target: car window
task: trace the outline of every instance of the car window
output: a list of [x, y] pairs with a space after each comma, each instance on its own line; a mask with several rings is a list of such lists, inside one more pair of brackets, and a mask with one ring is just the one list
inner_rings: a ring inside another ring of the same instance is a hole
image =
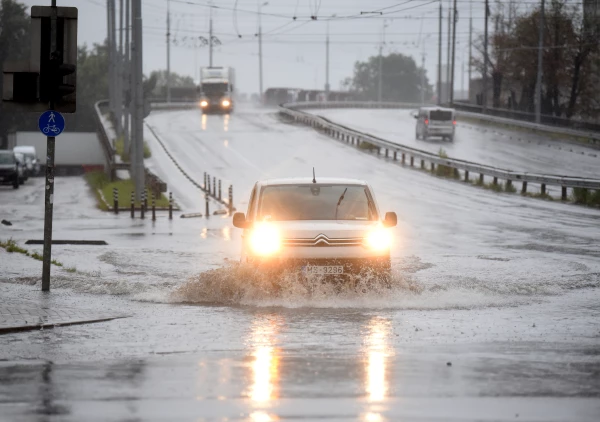
[[430, 120], [437, 121], [452, 121], [453, 119], [453, 115], [452, 111], [440, 110], [433, 110], [431, 111], [430, 112]]
[[14, 164], [15, 162], [15, 158], [13, 154], [0, 154], [0, 164]]
[[256, 184], [254, 188], [252, 191], [248, 205], [247, 216], [247, 220], [252, 221], [254, 218], [254, 212], [255, 208], [254, 203], [256, 196], [257, 186]]
[[286, 221], [295, 220], [376, 220], [377, 216], [371, 203], [365, 186], [355, 185], [331, 185], [310, 184], [306, 185], [289, 185], [267, 186], [262, 190], [258, 216], [260, 220]]

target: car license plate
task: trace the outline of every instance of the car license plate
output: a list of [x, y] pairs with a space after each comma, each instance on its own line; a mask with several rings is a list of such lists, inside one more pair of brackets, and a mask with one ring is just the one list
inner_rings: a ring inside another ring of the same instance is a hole
[[316, 266], [304, 266], [302, 271], [306, 274], [331, 275], [330, 274], [336, 275], [335, 274], [344, 274], [344, 266]]

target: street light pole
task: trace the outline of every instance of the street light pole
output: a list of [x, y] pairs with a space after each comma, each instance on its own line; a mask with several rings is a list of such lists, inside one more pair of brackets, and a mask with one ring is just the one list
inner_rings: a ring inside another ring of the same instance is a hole
[[483, 112], [485, 113], [487, 109], [487, 96], [488, 74], [487, 70], [488, 66], [488, 30], [489, 8], [489, 0], [485, 0], [485, 10], [484, 33], [484, 55], [483, 76], [482, 74], [483, 80], [482, 100]]
[[379, 51], [379, 64], [378, 87], [378, 102], [382, 102], [382, 87], [383, 63], [382, 50], [385, 43], [385, 29], [387, 25], [384, 19], [383, 24], [383, 32], [382, 43], [380, 44]]
[[437, 87], [437, 106], [441, 105], [442, 87], [442, 23], [443, 17], [442, 4], [441, 0], [440, 0], [439, 7], [439, 18], [438, 41], [438, 64]]
[[259, 22], [258, 29], [258, 36], [259, 58], [259, 100], [262, 104], [263, 98], [263, 75], [262, 52], [262, 37], [261, 14], [261, 10], [262, 6], [265, 6], [269, 4], [267, 0], [267, 2], [261, 3], [259, 1], [258, 8], [258, 18]]
[[451, 74], [450, 91], [449, 102], [452, 107], [454, 99], [454, 91], [455, 69], [456, 43], [456, 34], [457, 12], [457, 0], [454, 0], [453, 7], [453, 14], [452, 37], [452, 49], [451, 70]]
[[328, 101], [329, 99], [330, 86], [329, 79], [329, 56], [330, 52], [329, 25], [329, 21], [327, 21], [327, 25], [326, 46], [326, 73], [325, 94], [325, 100]]
[[167, 70], [166, 77], [167, 103], [171, 103], [171, 86], [170, 63], [170, 23], [170, 0], [167, 0], [167, 32], [166, 36], [167, 50]]
[[535, 105], [536, 123], [540, 124], [541, 120], [541, 104], [542, 100], [541, 96], [542, 86], [543, 60], [544, 35], [545, 17], [545, 0], [541, 0], [541, 4], [539, 24], [539, 37], [538, 60], [537, 74], [536, 89], [535, 94], [536, 98]]

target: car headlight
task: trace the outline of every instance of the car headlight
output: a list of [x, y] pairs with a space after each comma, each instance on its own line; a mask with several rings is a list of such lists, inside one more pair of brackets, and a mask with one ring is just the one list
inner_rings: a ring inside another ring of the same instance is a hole
[[277, 252], [281, 247], [281, 239], [280, 234], [277, 228], [270, 224], [259, 224], [254, 227], [250, 234], [250, 246], [254, 253], [263, 256], [271, 255]]
[[365, 246], [375, 251], [385, 251], [390, 249], [392, 242], [392, 235], [391, 231], [387, 229], [382, 227], [378, 227], [367, 234], [364, 240]]
[[225, 107], [229, 107], [231, 103], [230, 102], [229, 100], [223, 100], [222, 102], [222, 106]]
[[200, 103], [201, 108], [202, 107], [204, 107], [208, 106], [208, 102], [206, 100], [202, 100]]

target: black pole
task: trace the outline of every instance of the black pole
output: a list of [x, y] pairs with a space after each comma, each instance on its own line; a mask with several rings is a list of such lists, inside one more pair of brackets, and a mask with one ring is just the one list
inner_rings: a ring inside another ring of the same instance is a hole
[[485, 0], [485, 11], [484, 34], [484, 57], [483, 72], [482, 79], [483, 77], [482, 100], [482, 107], [484, 114], [487, 109], [487, 96], [488, 74], [488, 30], [489, 8], [489, 1]]
[[439, 9], [439, 23], [438, 46], [438, 74], [437, 97], [438, 97], [437, 101], [437, 105], [441, 105], [442, 89], [442, 29], [442, 21], [443, 17], [442, 4], [440, 0]]
[[173, 203], [172, 194], [170, 191], [169, 196], [169, 220], [172, 220], [173, 216]]
[[457, 0], [454, 0], [453, 7], [453, 13], [452, 36], [452, 47], [451, 70], [450, 90], [449, 103], [451, 107], [454, 99], [454, 86], [455, 64], [456, 42], [456, 35], [457, 13]]
[[[54, 172], [55, 150], [55, 137], [47, 137], [46, 187], [45, 192], [44, 238], [42, 280], [42, 291], [50, 291], [50, 286], [51, 255], [52, 237], [53, 209], [55, 170]], [[58, 22], [57, 13], [56, 0], [52, 0], [51, 5], [52, 8], [51, 13], [51, 60], [55, 59], [57, 43], [57, 26]], [[58, 88], [57, 86], [51, 97], [49, 105], [49, 110], [54, 110], [54, 96]]]

